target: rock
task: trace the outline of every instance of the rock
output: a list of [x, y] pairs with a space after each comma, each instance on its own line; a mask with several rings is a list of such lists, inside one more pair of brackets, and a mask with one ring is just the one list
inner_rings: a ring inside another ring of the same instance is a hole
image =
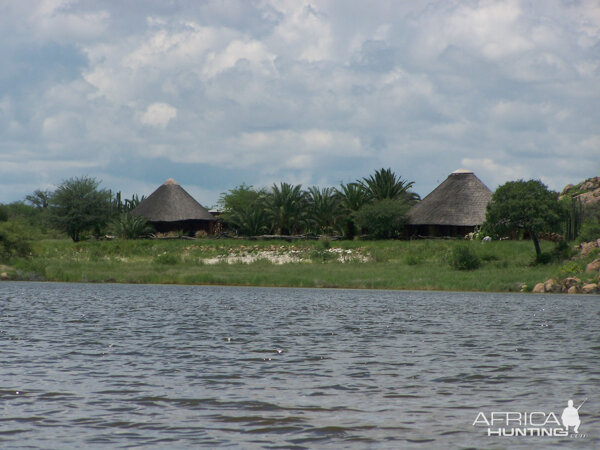
[[598, 247], [598, 245], [596, 241], [591, 241], [593, 242], [584, 242], [580, 244], [581, 254], [581, 256], [585, 256], [591, 253], [594, 249]]
[[557, 283], [554, 279], [548, 279], [544, 284], [544, 292], [560, 292], [561, 290], [561, 285]]
[[568, 277], [563, 280], [562, 284], [566, 289], [567, 291], [572, 287], [579, 285], [582, 281], [576, 277]]
[[595, 260], [586, 265], [586, 270], [585, 268], [586, 273], [591, 273], [600, 271], [600, 258], [599, 258]]
[[561, 193], [561, 195], [565, 195], [565, 194], [569, 193], [569, 191], [575, 187], [573, 184], [567, 184], [563, 189]]
[[526, 292], [528, 288], [527, 284], [522, 284], [520, 287], [520, 292]]
[[576, 286], [571, 286], [567, 291], [568, 294], [578, 294], [579, 292], [579, 288]]
[[535, 285], [532, 291], [532, 293], [544, 293], [544, 283], [539, 283]]
[[8, 280], [9, 278], [8, 274], [6, 273], [8, 272], [3, 272], [1, 273], [0, 274], [0, 279], [3, 280]]
[[590, 283], [591, 284], [584, 284], [582, 288], [582, 292], [585, 294], [593, 294], [598, 293], [600, 289], [599, 289], [598, 285]]

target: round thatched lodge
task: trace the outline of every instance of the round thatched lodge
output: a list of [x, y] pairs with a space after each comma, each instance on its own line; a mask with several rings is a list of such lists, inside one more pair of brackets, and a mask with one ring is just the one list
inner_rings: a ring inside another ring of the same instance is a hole
[[144, 217], [157, 231], [162, 233], [182, 231], [187, 234], [192, 235], [199, 231], [204, 231], [209, 234], [213, 234], [213, 226], [216, 219], [209, 211], [200, 204], [173, 179], [168, 179], [148, 197], [143, 201], [132, 211], [132, 215], [138, 215]]
[[460, 169], [453, 172], [436, 188], [421, 201], [411, 208], [408, 214], [407, 236], [440, 237], [462, 237], [471, 232], [484, 223], [486, 214], [486, 207], [492, 196], [491, 190], [469, 170]]

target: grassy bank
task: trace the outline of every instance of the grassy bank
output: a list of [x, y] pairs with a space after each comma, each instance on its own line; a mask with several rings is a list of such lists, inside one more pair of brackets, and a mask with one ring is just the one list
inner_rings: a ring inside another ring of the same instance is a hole
[[[306, 241], [295, 242], [273, 241], [213, 240], [131, 240], [93, 241], [76, 243], [66, 240], [39, 240], [33, 244], [33, 257], [26, 259], [17, 259], [10, 261], [12, 279], [30, 279], [54, 281], [189, 284], [213, 284], [275, 286], [451, 290], [470, 291], [519, 291], [524, 283], [530, 289], [538, 282], [565, 275], [565, 261], [541, 265], [532, 265], [533, 245], [527, 241], [508, 241], [485, 243], [436, 240], [408, 241]], [[452, 268], [448, 262], [454, 245], [469, 245], [483, 263], [479, 269], [471, 271], [460, 271]], [[585, 266], [583, 261], [570, 263], [569, 274], [581, 275]], [[551, 251], [553, 244], [543, 242], [543, 250]]]

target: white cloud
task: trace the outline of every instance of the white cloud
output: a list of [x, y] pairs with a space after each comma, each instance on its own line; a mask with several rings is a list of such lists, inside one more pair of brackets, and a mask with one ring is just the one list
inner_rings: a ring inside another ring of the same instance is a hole
[[140, 118], [140, 122], [145, 125], [162, 128], [166, 127], [169, 123], [169, 122], [177, 117], [177, 109], [170, 105], [165, 103], [153, 103], [147, 107], [147, 108]]
[[[11, 164], [0, 182], [0, 194], [31, 175], [29, 161], [48, 161], [42, 184], [82, 173], [102, 174], [108, 179], [134, 188], [159, 183], [184, 171], [198, 172], [197, 193], [222, 192], [244, 181], [259, 186], [280, 181], [335, 185], [368, 175], [374, 168], [391, 167], [425, 193], [435, 187], [437, 179], [468, 163], [490, 185], [519, 177], [541, 177], [558, 190], [567, 173], [573, 182], [585, 178], [600, 156], [597, 128], [597, 106], [600, 101], [600, 62], [596, 50], [600, 44], [600, 6], [593, 0], [576, 2], [458, 1], [349, 3], [343, 0], [284, 1], [176, 3], [156, 7], [149, 3], [143, 11], [129, 2], [102, 2], [57, 1], [6, 2], [0, 6], [0, 81], [5, 88], [0, 99], [0, 160]], [[136, 161], [137, 174], [122, 171], [129, 161]]]

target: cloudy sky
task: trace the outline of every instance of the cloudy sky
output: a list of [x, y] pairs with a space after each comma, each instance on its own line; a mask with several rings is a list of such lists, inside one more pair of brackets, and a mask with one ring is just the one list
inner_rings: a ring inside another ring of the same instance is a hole
[[326, 187], [368, 176], [376, 169], [390, 167], [405, 180], [414, 181], [414, 190], [424, 197], [455, 168], [471, 169], [492, 189], [509, 180], [537, 178], [557, 191], [569, 183], [600, 175], [600, 3], [596, 0], [492, 1], [225, 0], [25, 1], [0, 0], [0, 202], [20, 200], [37, 188], [51, 189], [66, 178], [85, 175], [99, 178], [105, 188], [147, 195], [168, 178], [174, 178], [207, 207], [216, 204], [219, 194], [244, 182], [260, 188], [281, 181]]

